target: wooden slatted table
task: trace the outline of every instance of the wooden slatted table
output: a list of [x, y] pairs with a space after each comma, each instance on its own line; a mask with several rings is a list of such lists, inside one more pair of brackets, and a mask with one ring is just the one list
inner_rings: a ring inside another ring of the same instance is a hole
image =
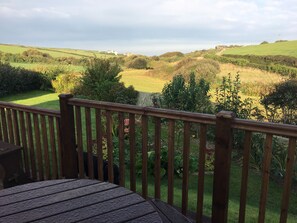
[[112, 184], [95, 180], [81, 179], [65, 179], [59, 180], [44, 181], [27, 184], [6, 189], [0, 191], [0, 222], [43, 222], [134, 222], [162, 222], [160, 217], [151, 204], [135, 193], [117, 185]]

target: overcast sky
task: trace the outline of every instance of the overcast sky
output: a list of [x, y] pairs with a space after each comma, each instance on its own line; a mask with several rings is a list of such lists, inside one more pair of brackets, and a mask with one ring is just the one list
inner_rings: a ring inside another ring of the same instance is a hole
[[115, 50], [122, 53], [128, 52], [155, 55], [170, 51], [176, 51], [189, 52], [213, 47], [220, 44], [257, 44], [263, 41], [273, 41], [281, 39], [297, 39], [297, 0], [149, 0], [145, 1], [135, 0], [11, 0], [0, 0], [0, 43], [7, 43], [39, 46], [102, 50]]

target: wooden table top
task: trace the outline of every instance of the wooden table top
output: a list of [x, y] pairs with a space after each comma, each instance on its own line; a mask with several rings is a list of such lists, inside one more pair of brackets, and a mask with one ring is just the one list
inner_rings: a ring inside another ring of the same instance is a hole
[[122, 222], [163, 222], [158, 214], [152, 206], [139, 195], [125, 188], [112, 184], [95, 180], [81, 179], [65, 179], [59, 180], [44, 181], [32, 183], [14, 187], [8, 189], [0, 190], [0, 222], [38, 222]]

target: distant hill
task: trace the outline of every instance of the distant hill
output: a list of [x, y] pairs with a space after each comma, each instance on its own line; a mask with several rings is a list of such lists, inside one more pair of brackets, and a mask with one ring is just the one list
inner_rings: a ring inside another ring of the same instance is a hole
[[263, 44], [246, 46], [242, 47], [230, 48], [223, 51], [223, 54], [244, 55], [279, 55], [297, 57], [297, 40], [293, 40], [295, 41], [284, 41], [272, 43]]
[[102, 57], [106, 58], [107, 57], [113, 57], [116, 55], [112, 53], [103, 52], [92, 50], [69, 49], [65, 48], [55, 48], [35, 47], [28, 46], [9, 44], [0, 44], [0, 52], [7, 53], [17, 54], [21, 54], [25, 51], [29, 50], [30, 49], [34, 49], [44, 53], [47, 53], [53, 57], [73, 57], [77, 58], [88, 57], [93, 57], [95, 56], [99, 58]]

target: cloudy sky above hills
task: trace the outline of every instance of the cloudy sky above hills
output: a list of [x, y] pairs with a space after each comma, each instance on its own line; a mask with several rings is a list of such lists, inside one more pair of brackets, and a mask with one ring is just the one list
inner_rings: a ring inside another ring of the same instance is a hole
[[111, 0], [107, 1], [91, 0], [25, 0], [0, 0], [0, 43], [7, 43], [40, 46], [103, 50], [115, 50], [123, 53], [128, 52], [156, 55], [169, 51], [177, 51], [188, 52], [211, 47], [221, 44], [257, 44], [265, 40], [272, 42], [281, 39], [297, 39], [297, 7], [296, 0], [150, 0], [146, 1], [130, 0]]

